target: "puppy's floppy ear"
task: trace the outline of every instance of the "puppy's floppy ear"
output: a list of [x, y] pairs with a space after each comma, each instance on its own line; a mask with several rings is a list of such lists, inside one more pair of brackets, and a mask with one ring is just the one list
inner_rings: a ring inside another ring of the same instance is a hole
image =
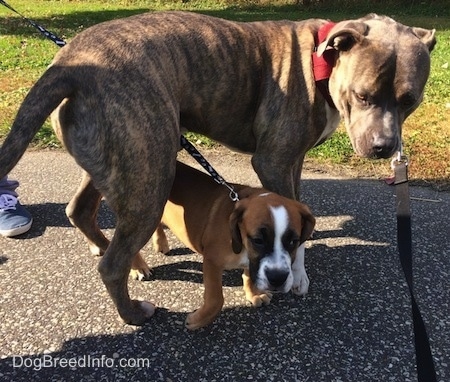
[[242, 200], [236, 203], [234, 210], [229, 219], [231, 233], [232, 243], [232, 248], [234, 253], [237, 254], [241, 253], [243, 246], [243, 242], [239, 226], [242, 221], [242, 217], [245, 210], [245, 205], [244, 207]]
[[368, 30], [368, 25], [361, 21], [345, 21], [337, 24], [331, 29], [326, 38], [322, 43], [320, 43], [317, 49], [317, 55], [320, 57], [328, 47], [330, 47], [338, 51], [346, 51], [351, 49], [354, 45], [363, 41]]
[[316, 221], [309, 208], [309, 207], [302, 203], [299, 203], [299, 210], [302, 220], [302, 230], [300, 238], [300, 243], [302, 243], [306, 241], [306, 240], [310, 238], [314, 230], [315, 224]]

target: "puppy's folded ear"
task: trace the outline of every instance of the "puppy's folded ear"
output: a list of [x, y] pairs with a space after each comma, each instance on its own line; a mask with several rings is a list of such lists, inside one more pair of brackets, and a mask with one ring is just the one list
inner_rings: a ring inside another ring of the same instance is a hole
[[316, 221], [309, 208], [305, 204], [299, 203], [299, 210], [302, 220], [302, 229], [300, 239], [300, 243], [302, 243], [306, 241], [306, 240], [310, 238], [314, 230], [315, 224]]
[[231, 233], [232, 243], [232, 247], [234, 254], [238, 254], [242, 252], [243, 244], [242, 236], [240, 230], [240, 224], [242, 221], [242, 217], [245, 210], [245, 206], [244, 206], [242, 201], [236, 203], [235, 208], [229, 219]]

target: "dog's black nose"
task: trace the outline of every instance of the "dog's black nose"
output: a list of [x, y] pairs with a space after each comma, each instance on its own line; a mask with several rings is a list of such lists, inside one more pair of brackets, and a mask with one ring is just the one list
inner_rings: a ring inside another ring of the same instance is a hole
[[384, 138], [386, 139], [377, 138], [373, 143], [372, 147], [373, 157], [376, 159], [386, 158], [390, 158], [395, 152], [397, 149], [398, 144], [396, 139], [392, 139]]
[[271, 286], [275, 287], [276, 288], [281, 287], [286, 281], [289, 274], [289, 273], [283, 270], [273, 269], [268, 269], [270, 270], [266, 270], [266, 276]]

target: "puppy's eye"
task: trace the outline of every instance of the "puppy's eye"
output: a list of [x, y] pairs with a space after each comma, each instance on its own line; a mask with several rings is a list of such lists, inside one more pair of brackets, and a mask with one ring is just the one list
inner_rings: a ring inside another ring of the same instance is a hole
[[289, 241], [287, 245], [287, 249], [291, 251], [292, 250], [296, 248], [300, 244], [300, 240], [298, 239], [293, 239]]
[[300, 241], [299, 239], [294, 239], [290, 241], [289, 244], [289, 245], [294, 247], [298, 245], [299, 245]]
[[291, 252], [297, 248], [300, 244], [300, 240], [299, 237], [292, 232], [292, 233], [286, 235], [283, 239], [283, 245], [285, 249], [289, 252]]
[[259, 237], [251, 237], [250, 240], [253, 246], [256, 247], [262, 247], [264, 246], [264, 242], [263, 238]]

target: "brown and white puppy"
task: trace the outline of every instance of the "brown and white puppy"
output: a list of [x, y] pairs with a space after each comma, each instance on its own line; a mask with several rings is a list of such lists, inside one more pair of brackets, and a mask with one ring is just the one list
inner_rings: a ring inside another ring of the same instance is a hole
[[[0, 178], [12, 170], [43, 123], [51, 113], [54, 129], [70, 153], [88, 174], [66, 210], [70, 219], [86, 236], [93, 252], [104, 254], [99, 266], [101, 277], [123, 320], [133, 324], [143, 324], [155, 311], [150, 303], [130, 299], [127, 283], [132, 261], [157, 227], [174, 178], [181, 128], [204, 134], [232, 148], [252, 154], [252, 164], [265, 188], [281, 195], [299, 200], [299, 182], [305, 153], [332, 134], [343, 116], [356, 153], [373, 158], [387, 158], [400, 148], [402, 123], [420, 103], [430, 68], [430, 53], [435, 43], [435, 31], [405, 26], [389, 18], [372, 15], [359, 19], [339, 22], [330, 28], [327, 20], [236, 22], [188, 12], [155, 12], [99, 24], [82, 32], [60, 50], [50, 66], [29, 92], [19, 110], [10, 132], [0, 150]], [[102, 195], [117, 216], [117, 226], [110, 244], [98, 228], [95, 217]], [[322, 89], [328, 79], [318, 81], [314, 57], [329, 59], [329, 89]]]
[[[234, 202], [230, 199], [228, 189], [218, 184], [208, 175], [182, 163], [177, 161], [176, 177], [169, 198], [164, 210], [162, 221], [186, 246], [203, 256], [204, 303], [199, 309], [187, 316], [186, 325], [188, 329], [196, 329], [211, 323], [220, 312], [224, 301], [222, 290], [222, 272], [227, 269], [244, 269], [243, 278], [246, 298], [255, 306], [269, 303], [273, 292], [285, 293], [291, 290], [297, 295], [307, 294], [309, 282], [304, 265], [304, 243], [313, 231], [315, 219], [306, 205], [260, 188], [253, 188], [242, 185], [232, 185], [239, 196], [240, 201]], [[169, 251], [168, 242], [161, 224], [153, 236], [156, 251], [165, 253]]]

